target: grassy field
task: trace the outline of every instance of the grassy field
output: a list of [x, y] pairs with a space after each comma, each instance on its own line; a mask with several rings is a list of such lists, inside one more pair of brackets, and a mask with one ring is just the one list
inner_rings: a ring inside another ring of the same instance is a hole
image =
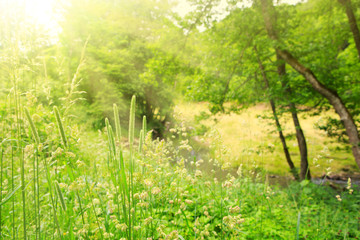
[[[221, 137], [221, 141], [228, 152], [226, 161], [232, 166], [236, 167], [242, 164], [245, 166], [252, 166], [257, 165], [272, 174], [285, 175], [289, 175], [289, 168], [286, 162], [278, 135], [271, 119], [261, 118], [264, 114], [270, 116], [270, 107], [264, 104], [261, 104], [244, 110], [239, 114], [219, 114], [199, 122], [209, 128], [210, 133], [216, 131], [216, 138]], [[300, 116], [300, 122], [307, 140], [309, 162], [313, 176], [321, 176], [327, 173], [346, 174], [351, 174], [359, 170], [354, 160], [350, 149], [346, 149], [344, 144], [337, 143], [332, 139], [326, 136], [325, 132], [315, 128], [314, 124], [326, 116], [326, 114], [319, 116], [312, 116], [302, 113]], [[207, 112], [208, 103], [179, 103], [175, 109], [176, 114], [181, 121], [188, 122], [189, 125], [196, 125], [195, 116], [203, 112]], [[296, 139], [294, 127], [290, 115], [285, 115], [281, 119], [283, 130], [286, 135], [293, 135], [287, 141], [292, 159], [297, 167], [299, 167], [300, 161], [300, 157]], [[214, 140], [211, 136], [215, 134], [208, 134], [206, 140], [209, 144]], [[332, 116], [336, 114], [329, 112]]]
[[[267, 154], [262, 152], [255, 154], [250, 148], [255, 149], [264, 134], [258, 129], [256, 121], [247, 119], [262, 110], [254, 108], [249, 114], [244, 115], [241, 124], [237, 123], [241, 116], [222, 116], [224, 123], [218, 124], [200, 142], [210, 158], [208, 162], [196, 157], [196, 150], [191, 145], [195, 137], [191, 135], [193, 131], [190, 126], [181, 121], [170, 129], [171, 136], [166, 140], [153, 140], [146, 123], [135, 119], [135, 98], [130, 109], [128, 136], [121, 135], [117, 110], [114, 106], [114, 122], [105, 121], [107, 127], [96, 132], [76, 123], [59, 108], [45, 108], [35, 100], [25, 107], [12, 103], [1, 105], [2, 117], [0, 123], [2, 134], [0, 162], [0, 239], [164, 239], [356, 239], [360, 237], [358, 213], [360, 193], [350, 180], [344, 191], [338, 192], [326, 186], [318, 186], [308, 181], [296, 182], [289, 181], [287, 188], [270, 185], [266, 172], [256, 170], [258, 164], [264, 166]], [[192, 112], [184, 107], [186, 113], [181, 113], [178, 106], [176, 114], [189, 121], [194, 114], [205, 107], [201, 104], [190, 104]], [[246, 129], [241, 136], [233, 137], [234, 145], [225, 138], [236, 130]], [[233, 165], [238, 165], [242, 161], [248, 168], [237, 167], [235, 172], [226, 171]], [[241, 144], [242, 153], [233, 153]], [[135, 125], [143, 127], [136, 130]]]

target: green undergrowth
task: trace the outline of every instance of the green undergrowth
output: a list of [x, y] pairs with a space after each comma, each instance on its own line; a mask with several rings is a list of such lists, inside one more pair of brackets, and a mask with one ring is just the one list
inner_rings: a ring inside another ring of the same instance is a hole
[[153, 140], [144, 117], [140, 133], [135, 128], [135, 111], [136, 101], [135, 96], [131, 102], [128, 137], [121, 133], [121, 126], [116, 105], [114, 105], [114, 121], [105, 121], [106, 128], [97, 132], [79, 126], [63, 113], [62, 108], [45, 109], [35, 101], [24, 108], [12, 103], [2, 105], [1, 127], [2, 131], [0, 171], [1, 192], [0, 197], [0, 239], [7, 239], [355, 239], [359, 238], [359, 192], [350, 182], [344, 192], [336, 192], [328, 187], [315, 185], [310, 182], [289, 182], [286, 188], [270, 185], [266, 172], [250, 170], [251, 166], [242, 165], [235, 171], [227, 171], [226, 152], [217, 140], [208, 148], [211, 158], [206, 162], [192, 153], [186, 126], [180, 126], [169, 129], [172, 135], [166, 140]]

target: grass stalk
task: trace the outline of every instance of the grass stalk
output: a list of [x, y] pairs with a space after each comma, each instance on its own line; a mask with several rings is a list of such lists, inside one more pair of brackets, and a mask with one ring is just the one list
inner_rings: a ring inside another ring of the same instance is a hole
[[37, 155], [40, 142], [40, 138], [39, 137], [38, 132], [29, 112], [29, 111], [25, 106], [24, 109], [25, 115], [29, 123], [35, 143], [36, 147], [34, 161], [33, 160], [34, 180], [34, 203], [35, 219], [36, 231], [35, 235], [37, 240], [38, 233], [40, 226], [40, 218], [39, 220], [40, 215], [40, 211], [39, 188], [39, 182], [38, 159]]
[[107, 129], [108, 139], [109, 151], [111, 160], [113, 163], [116, 156], [116, 147], [114, 138], [113, 133], [113, 131], [108, 119], [106, 117], [105, 121], [106, 127]]
[[143, 134], [143, 141], [145, 141], [145, 138], [147, 134], [147, 123], [146, 116], [143, 116], [142, 126]]
[[[38, 238], [41, 239], [41, 221], [40, 204], [40, 186], [39, 181], [40, 183], [39, 176], [39, 158], [37, 154], [35, 154], [36, 164], [36, 177], [37, 193], [36, 191], [37, 199], [37, 219], [38, 223], [37, 224], [37, 228]], [[38, 148], [37, 151], [38, 153]]]
[[37, 239], [38, 233], [37, 235], [38, 228], [37, 223], [38, 223], [37, 219], [38, 217], [37, 213], [38, 213], [37, 209], [36, 188], [36, 162], [35, 157], [34, 155], [33, 162], [33, 180], [34, 178], [33, 185], [33, 203], [34, 209], [35, 226], [35, 239]]
[[51, 181], [50, 174], [47, 163], [46, 158], [44, 158], [44, 163], [46, 174], [47, 181], [48, 183], [49, 191], [51, 202], [52, 207], [53, 211], [54, 221], [59, 235], [62, 240], [62, 235], [59, 223], [58, 221], [56, 208], [53, 194]]
[[55, 105], [54, 108], [53, 108], [56, 120], [60, 135], [61, 135], [62, 142], [65, 149], [67, 149], [68, 146], [66, 137], [63, 125], [62, 123], [60, 114], [58, 109]]
[[[114, 117], [115, 121], [116, 137], [119, 143], [119, 150], [117, 151], [118, 155], [115, 155], [118, 160], [117, 177], [118, 181], [118, 185], [120, 189], [120, 194], [123, 201], [122, 202], [122, 207], [123, 215], [126, 216], [128, 215], [127, 213], [131, 209], [129, 204], [129, 210], [127, 210], [126, 203], [126, 198], [130, 199], [129, 191], [127, 181], [123, 156], [122, 150], [121, 139], [121, 128], [118, 108], [116, 104], [113, 104]], [[125, 217], [124, 219], [126, 224], [129, 226], [130, 216], [130, 214], [129, 217]], [[113, 140], [109, 140], [109, 150], [113, 144], [114, 148], [116, 146], [112, 143], [114, 142]], [[130, 238], [130, 231], [131, 230], [127, 231], [129, 240]], [[106, 125], [109, 125], [107, 118], [106, 121]], [[110, 153], [111, 155], [111, 151], [110, 149]], [[120, 210], [119, 213], [120, 215]]]
[[113, 104], [114, 115], [115, 125], [116, 132], [116, 136], [118, 140], [120, 145], [120, 150], [121, 148], [121, 128], [119, 114], [118, 108], [116, 104]]
[[54, 182], [56, 191], [61, 204], [61, 206], [64, 211], [65, 213], [67, 209], [65, 201], [61, 190], [59, 185], [57, 181], [55, 180]]
[[88, 192], [88, 194], [90, 198], [91, 204], [94, 214], [96, 221], [97, 224], [101, 235], [101, 239], [104, 239], [103, 232], [103, 230], [102, 229], [97, 215], [95, 206], [93, 200], [92, 195], [90, 191], [90, 188], [87, 181], [86, 176], [85, 178], [85, 182], [86, 188]]
[[[12, 191], [13, 193], [15, 189], [14, 180], [15, 179], [14, 172], [15, 167], [14, 164], [14, 151], [13, 146], [11, 141], [11, 185]], [[15, 232], [16, 234], [15, 227], [16, 223], [15, 212], [15, 197], [13, 197], [12, 200], [12, 227], [13, 239], [15, 239]]]
[[27, 231], [26, 214], [26, 203], [25, 180], [25, 163], [24, 154], [24, 150], [22, 149], [20, 154], [20, 158], [21, 176], [21, 188], [22, 198], [23, 216], [23, 236], [24, 240], [28, 239], [27, 238], [27, 234], [26, 229]]
[[[133, 147], [134, 140], [135, 122], [135, 113], [136, 97], [137, 96], [133, 95], [131, 101], [130, 111], [129, 122], [129, 140], [130, 160], [130, 188], [131, 195], [128, 196], [129, 204], [129, 239], [132, 239], [132, 229], [134, 221], [131, 216], [131, 207], [135, 207], [134, 200], [133, 195], [134, 197], [134, 187], [133, 178], [134, 168]], [[135, 216], [135, 211], [134, 214]]]
[[40, 144], [40, 139], [35, 125], [32, 119], [28, 109], [25, 107], [24, 106], [24, 111], [31, 128], [32, 133], [34, 140], [37, 146], [38, 145]]

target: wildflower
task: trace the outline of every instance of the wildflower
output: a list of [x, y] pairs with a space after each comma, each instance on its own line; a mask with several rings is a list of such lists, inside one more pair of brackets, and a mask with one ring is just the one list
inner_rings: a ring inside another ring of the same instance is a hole
[[341, 195], [336, 195], [336, 197], [338, 201], [342, 201], [341, 197], [339, 196]]
[[152, 184], [152, 180], [148, 179], [145, 179], [144, 182], [145, 185], [149, 187], [152, 187], [153, 183]]
[[43, 144], [41, 143], [39, 144], [38, 145], [38, 151], [41, 152], [42, 152], [43, 148]]
[[55, 157], [61, 155], [63, 153], [63, 149], [59, 147], [55, 150], [56, 151], [52, 153], [52, 157]]
[[140, 195], [140, 199], [144, 200], [145, 199], [148, 197], [148, 193], [144, 191], [144, 193], [143, 191]]
[[76, 156], [74, 153], [70, 152], [65, 152], [65, 156], [69, 158], [75, 158]]
[[229, 223], [231, 219], [230, 216], [224, 216], [223, 219], [224, 224], [225, 223]]
[[173, 200], [169, 200], [169, 204], [173, 204], [175, 202]]
[[233, 183], [230, 181], [226, 180], [222, 185], [222, 187], [227, 187], [228, 188], [232, 187]]
[[188, 204], [192, 204], [194, 202], [191, 200], [187, 199], [184, 201]]
[[69, 187], [69, 190], [72, 191], [77, 191], [81, 189], [77, 183], [78, 182], [72, 182]]
[[82, 160], [81, 162], [81, 160], [77, 160], [76, 163], [76, 165], [80, 168], [86, 165], [85, 164]]
[[96, 215], [98, 215], [102, 214], [102, 209], [101, 208], [97, 208], [95, 209]]
[[202, 172], [200, 170], [196, 170], [195, 175], [195, 177], [202, 177]]
[[345, 188], [350, 189], [351, 187], [351, 178], [348, 178], [347, 187]]
[[135, 204], [140, 207], [147, 208], [149, 205], [150, 204], [145, 202], [142, 202]]
[[231, 213], [239, 213], [240, 211], [240, 207], [238, 206], [236, 206], [232, 208], [230, 206], [229, 211]]
[[178, 233], [179, 232], [175, 230], [173, 231], [165, 237], [167, 238], [165, 239], [172, 240], [179, 239]]
[[125, 223], [121, 223], [123, 224], [118, 224], [114, 227], [117, 229], [121, 230], [122, 231], [126, 231], [128, 227]]
[[181, 202], [180, 209], [184, 210], [186, 207], [184, 203], [182, 203]]
[[237, 220], [237, 224], [240, 224], [244, 222], [246, 220], [243, 218], [241, 218]]
[[210, 235], [209, 231], [207, 230], [205, 230], [201, 232], [201, 235], [204, 236], [209, 237]]
[[161, 189], [157, 187], [154, 187], [151, 192], [153, 195], [156, 195], [160, 193], [161, 191]]
[[94, 200], [93, 198], [93, 204], [95, 205], [99, 205], [100, 204], [100, 200], [95, 198]]
[[153, 219], [152, 217], [149, 217], [144, 220], [144, 224], [147, 225], [151, 223]]
[[25, 149], [24, 150], [26, 156], [31, 156], [33, 154], [34, 150], [34, 144], [29, 144], [31, 145], [26, 145]]

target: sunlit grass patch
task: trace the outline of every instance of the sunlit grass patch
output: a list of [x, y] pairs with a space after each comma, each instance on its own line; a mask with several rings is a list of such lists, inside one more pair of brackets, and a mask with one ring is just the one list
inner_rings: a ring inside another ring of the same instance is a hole
[[[216, 129], [221, 138], [224, 145], [228, 148], [231, 153], [228, 160], [230, 165], [235, 167], [241, 164], [247, 165], [253, 162], [267, 171], [273, 174], [288, 175], [289, 171], [280, 141], [271, 120], [260, 117], [265, 114], [270, 115], [270, 109], [266, 104], [261, 104], [245, 110], [238, 114], [218, 114], [200, 122], [209, 128]], [[300, 114], [300, 122], [307, 140], [308, 150], [308, 156], [311, 170], [315, 176], [321, 176], [328, 172], [329, 167], [332, 172], [340, 173], [345, 170], [351, 172], [356, 171], [357, 167], [350, 150], [346, 149], [346, 145], [334, 142], [334, 139], [330, 139], [324, 132], [315, 128], [314, 125], [320, 118], [326, 115], [336, 116], [335, 113], [329, 112], [321, 116], [309, 116], [304, 113]], [[285, 114], [281, 119], [284, 133], [288, 135], [287, 141], [291, 156], [296, 166], [300, 166], [300, 157], [295, 136], [295, 132], [290, 115]], [[189, 120], [190, 124], [195, 122], [194, 116], [199, 115], [202, 111], [207, 112], [208, 103], [179, 103], [175, 110], [182, 120]], [[207, 140], [211, 142], [212, 138]]]

